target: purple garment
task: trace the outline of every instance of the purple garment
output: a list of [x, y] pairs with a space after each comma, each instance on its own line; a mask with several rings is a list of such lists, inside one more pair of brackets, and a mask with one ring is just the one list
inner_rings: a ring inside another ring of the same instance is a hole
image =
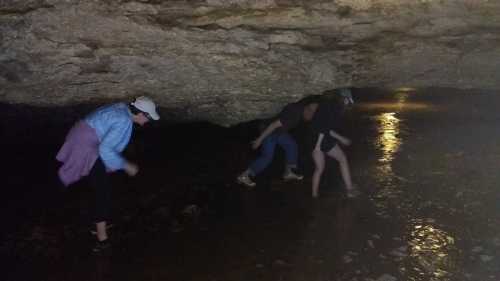
[[59, 177], [63, 184], [67, 186], [77, 181], [83, 177], [89, 174], [98, 157], [99, 140], [94, 129], [90, 127], [85, 121], [79, 121], [70, 130], [63, 145], [57, 154], [56, 159], [63, 163], [58, 172]]

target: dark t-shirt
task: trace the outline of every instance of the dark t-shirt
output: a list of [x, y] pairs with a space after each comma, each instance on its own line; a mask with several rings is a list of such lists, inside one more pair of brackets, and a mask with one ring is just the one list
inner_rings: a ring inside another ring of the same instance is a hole
[[297, 127], [302, 120], [303, 118], [303, 114], [305, 105], [301, 103], [291, 103], [293, 104], [288, 104], [281, 112], [276, 119], [279, 119], [282, 125], [282, 129], [283, 131], [287, 131], [293, 128]]
[[312, 128], [315, 134], [323, 133], [325, 135], [322, 142], [320, 147], [321, 151], [325, 152], [329, 151], [336, 146], [337, 140], [329, 134], [330, 129], [331, 130], [337, 131], [340, 126], [341, 117], [341, 109], [338, 105], [333, 102], [329, 101], [325, 101], [320, 103], [316, 112], [312, 120]]
[[305, 104], [298, 102], [297, 103], [293, 103], [286, 105], [283, 109], [278, 115], [273, 118], [269, 119], [263, 121], [260, 127], [261, 131], [265, 130], [271, 123], [277, 120], [280, 120], [282, 127], [277, 128], [273, 133], [283, 133], [288, 131], [298, 126], [303, 119], [303, 115]]
[[312, 120], [312, 127], [315, 133], [322, 133], [328, 135], [330, 130], [336, 130], [340, 127], [341, 112], [340, 108], [335, 103], [326, 101], [320, 103], [316, 112]]

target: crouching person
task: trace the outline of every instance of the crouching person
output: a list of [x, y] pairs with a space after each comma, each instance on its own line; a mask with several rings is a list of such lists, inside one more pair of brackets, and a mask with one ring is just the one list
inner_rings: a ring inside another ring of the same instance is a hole
[[334, 94], [333, 100], [329, 100], [321, 102], [315, 115], [312, 121], [313, 129], [316, 141], [312, 154], [313, 161], [315, 166], [312, 179], [312, 197], [317, 199], [318, 195], [320, 182], [325, 168], [325, 158], [330, 157], [338, 161], [342, 179], [346, 187], [347, 197], [352, 198], [358, 196], [360, 192], [352, 182], [348, 160], [340, 144], [347, 146], [351, 144], [350, 140], [336, 131], [340, 124], [343, 114], [353, 102], [352, 96], [349, 89], [337, 89], [330, 93]]
[[111, 184], [108, 173], [120, 170], [124, 170], [129, 176], [135, 176], [140, 168], [134, 163], [127, 161], [121, 154], [129, 142], [131, 137], [134, 123], [142, 126], [152, 120], [159, 120], [155, 104], [149, 97], [138, 97], [131, 104], [117, 103], [99, 108], [78, 122], [72, 127], [56, 157], [62, 164], [58, 172], [59, 178], [65, 186], [75, 183], [83, 177], [88, 176], [89, 182], [95, 193], [95, 203], [94, 218], [96, 229], [97, 243], [93, 250], [97, 252], [109, 247], [107, 224], [110, 215], [111, 197]]

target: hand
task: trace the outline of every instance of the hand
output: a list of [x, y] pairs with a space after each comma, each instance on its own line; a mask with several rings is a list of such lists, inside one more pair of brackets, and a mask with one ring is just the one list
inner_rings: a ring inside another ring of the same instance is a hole
[[258, 148], [261, 144], [261, 140], [259, 139], [257, 139], [252, 142], [252, 147], [254, 150]]
[[352, 143], [351, 142], [348, 138], [342, 138], [341, 141], [343, 145], [348, 146]]
[[124, 170], [127, 174], [128, 175], [132, 177], [136, 175], [138, 173], [139, 169], [138, 165], [135, 164], [130, 162], [127, 162], [125, 165]]

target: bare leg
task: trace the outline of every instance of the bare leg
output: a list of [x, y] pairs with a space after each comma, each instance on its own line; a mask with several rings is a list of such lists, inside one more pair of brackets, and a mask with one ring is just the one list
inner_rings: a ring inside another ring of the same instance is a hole
[[338, 144], [326, 154], [338, 161], [339, 165], [340, 165], [341, 175], [342, 177], [347, 190], [352, 190], [353, 188], [350, 172], [348, 161], [344, 153]]
[[106, 226], [106, 221], [102, 221], [97, 223], [96, 224], [97, 237], [98, 241], [103, 241], [107, 239], [108, 239], [107, 231]]
[[314, 149], [312, 153], [313, 161], [314, 159], [315, 169], [312, 178], [312, 197], [317, 199], [318, 195], [319, 186], [322, 174], [324, 170], [325, 164], [325, 157], [323, 152], [319, 149]]

